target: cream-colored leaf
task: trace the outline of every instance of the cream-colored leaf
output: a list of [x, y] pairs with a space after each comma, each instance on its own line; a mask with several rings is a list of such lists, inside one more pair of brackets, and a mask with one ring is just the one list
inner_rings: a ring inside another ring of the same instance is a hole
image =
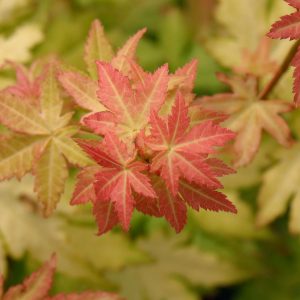
[[49, 130], [47, 124], [36, 109], [30, 105], [20, 99], [16, 97], [6, 93], [2, 93], [0, 96], [0, 122], [11, 129], [19, 132], [36, 135], [45, 135], [49, 134]]
[[15, 176], [19, 179], [32, 169], [34, 158], [34, 152], [37, 146], [42, 143], [42, 140], [35, 137], [25, 136], [19, 135], [21, 136], [15, 135], [2, 140], [1, 139], [0, 156], [0, 180], [7, 179]]
[[32, 57], [30, 52], [31, 48], [41, 42], [43, 38], [43, 34], [39, 26], [35, 24], [26, 24], [17, 28], [12, 35], [7, 38], [0, 34], [0, 66], [6, 60], [11, 60], [19, 62], [25, 62], [27, 61]]
[[146, 252], [150, 257], [151, 261], [145, 264], [129, 267], [125, 269], [117, 274], [111, 274], [110, 277], [121, 285], [121, 294], [131, 300], [137, 300], [144, 299], [159, 300], [163, 299], [182, 300], [182, 299], [193, 300], [199, 299], [197, 295], [190, 291], [179, 278], [184, 279], [184, 281], [196, 286], [209, 287], [230, 284], [237, 282], [250, 276], [251, 272], [239, 268], [232, 263], [226, 261], [212, 253], [205, 252], [193, 245], [184, 245], [185, 239], [183, 236], [168, 237], [156, 234], [147, 239], [139, 242], [140, 248]]
[[[272, 5], [270, 5], [268, 0], [253, 1], [241, 0], [220, 0], [216, 13], [216, 20], [221, 26], [222, 30], [215, 35], [208, 39], [207, 44], [211, 53], [223, 64], [231, 68], [241, 64], [243, 57], [243, 52], [245, 49], [253, 51], [256, 49], [262, 38], [268, 31], [272, 23], [281, 16], [293, 10], [283, 1], [273, 1]], [[276, 55], [272, 55], [273, 58], [278, 59], [282, 57], [284, 50], [288, 48], [288, 43], [277, 43], [276, 49], [274, 51]]]
[[278, 164], [266, 171], [263, 177], [263, 184], [259, 194], [258, 203], [259, 201], [259, 209], [257, 219], [258, 225], [262, 226], [270, 223], [284, 213], [287, 209], [290, 201], [292, 201], [291, 213], [290, 230], [299, 233], [300, 231], [298, 226], [299, 222], [296, 217], [300, 218], [300, 213], [298, 209], [299, 203], [299, 196], [300, 190], [299, 186], [300, 178], [300, 145], [296, 144], [291, 150], [283, 152], [281, 161]]
[[102, 25], [99, 20], [95, 20], [92, 24], [89, 34], [88, 38], [85, 45], [85, 52], [84, 59], [86, 63], [88, 71], [93, 79], [97, 79], [97, 68], [96, 61], [100, 60], [101, 61], [110, 61], [114, 54], [111, 46], [108, 40], [105, 35], [104, 29]]
[[34, 171], [36, 176], [35, 185], [35, 190], [38, 196], [38, 200], [43, 204], [44, 210], [44, 214], [47, 216], [51, 214], [59, 201], [64, 189], [65, 182], [68, 175], [68, 170], [67, 165], [65, 159], [60, 152], [58, 147], [54, 141], [50, 141], [46, 147], [43, 153], [38, 161]]

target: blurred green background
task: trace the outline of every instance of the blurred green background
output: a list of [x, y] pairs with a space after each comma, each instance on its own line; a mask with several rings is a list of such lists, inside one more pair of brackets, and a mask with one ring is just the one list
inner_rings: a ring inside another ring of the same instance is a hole
[[[76, 170], [71, 173], [66, 191], [56, 213], [45, 221], [34, 209], [35, 198], [32, 189], [32, 177], [26, 176], [21, 182], [11, 181], [0, 183], [0, 271], [7, 277], [6, 286], [16, 284], [50, 257], [51, 253], [56, 252], [58, 256], [58, 271], [52, 292], [92, 290], [116, 291], [130, 300], [250, 300], [254, 299], [277, 300], [300, 300], [300, 242], [298, 233], [289, 233], [289, 204], [300, 186], [300, 171], [293, 188], [286, 184], [282, 186], [282, 210], [276, 220], [267, 226], [257, 226], [259, 209], [257, 202], [258, 196], [265, 183], [265, 174], [280, 164], [294, 163], [289, 151], [298, 154], [297, 145], [292, 150], [284, 150], [265, 135], [261, 148], [255, 160], [251, 165], [224, 179], [225, 191], [240, 211], [237, 216], [224, 213], [190, 212], [187, 226], [178, 236], [162, 221], [135, 214], [130, 232], [126, 234], [117, 229], [101, 237], [96, 237], [96, 228], [89, 207], [70, 207], [69, 202], [74, 185]], [[54, 53], [63, 61], [78, 68], [83, 68], [83, 48], [91, 22], [96, 18], [100, 19], [114, 48], [118, 49], [127, 38], [143, 27], [149, 29], [138, 47], [138, 60], [145, 69], [153, 70], [167, 61], [172, 71], [196, 57], [200, 61], [195, 91], [199, 96], [222, 92], [226, 89], [215, 77], [216, 72], [230, 72], [242, 63], [244, 50], [254, 51], [274, 20], [290, 10], [283, 0], [72, 0], [0, 0], [0, 66], [7, 59], [27, 63]], [[282, 79], [274, 94], [278, 97], [291, 101], [291, 73]], [[287, 42], [273, 42], [271, 56], [279, 62], [290, 46]], [[297, 111], [288, 116], [288, 120], [296, 139], [300, 130]], [[13, 79], [6, 70], [0, 73], [0, 86], [5, 88]], [[300, 213], [293, 208], [293, 218], [300, 219]]]

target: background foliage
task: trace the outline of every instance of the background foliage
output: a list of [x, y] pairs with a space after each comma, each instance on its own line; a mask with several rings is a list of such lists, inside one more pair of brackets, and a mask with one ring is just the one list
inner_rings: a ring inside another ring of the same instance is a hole
[[[190, 212], [188, 224], [182, 233], [177, 235], [162, 221], [135, 214], [129, 234], [125, 234], [118, 229], [101, 237], [95, 237], [96, 229], [88, 207], [74, 207], [69, 205], [75, 178], [75, 169], [70, 173], [66, 190], [56, 212], [49, 219], [42, 218], [32, 190], [33, 180], [28, 174], [20, 183], [13, 180], [0, 183], [0, 270], [7, 278], [7, 287], [20, 282], [25, 276], [48, 259], [53, 251], [57, 253], [58, 263], [53, 292], [92, 290], [116, 291], [132, 300], [252, 299], [293, 300], [300, 299], [300, 226], [299, 193], [300, 175], [299, 148], [300, 124], [299, 111], [295, 110], [285, 116], [291, 128], [295, 142], [291, 148], [286, 149], [275, 142], [267, 135], [263, 135], [262, 143], [254, 161], [249, 166], [239, 168], [237, 173], [224, 179], [225, 192], [238, 209], [238, 215], [202, 211], [198, 213]], [[226, 91], [227, 87], [217, 80], [215, 73], [219, 71], [230, 73], [245, 64], [245, 54], [254, 52], [272, 23], [281, 16], [289, 12], [290, 8], [281, 0], [180, 0], [10, 0], [0, 0], [0, 65], [7, 59], [28, 63], [35, 59], [56, 54], [61, 60], [83, 69], [83, 47], [92, 19], [100, 18], [116, 50], [131, 34], [146, 26], [148, 30], [138, 49], [138, 57], [141, 64], [146, 70], [153, 70], [167, 61], [172, 71], [194, 58], [200, 59], [195, 91], [199, 96], [215, 94]], [[292, 72], [287, 72], [273, 92], [272, 98], [292, 101]], [[287, 41], [274, 41], [271, 45], [271, 60], [279, 64], [292, 45]], [[15, 79], [9, 70], [3, 69], [0, 75], [0, 86], [5, 87]], [[267, 74], [261, 78], [263, 84], [271, 75]]]

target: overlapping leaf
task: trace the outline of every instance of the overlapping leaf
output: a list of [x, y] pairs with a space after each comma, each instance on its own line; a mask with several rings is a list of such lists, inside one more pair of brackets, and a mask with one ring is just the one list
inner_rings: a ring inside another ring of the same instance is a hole
[[168, 78], [166, 65], [156, 71], [153, 75], [147, 74], [143, 77], [143, 81], [139, 84], [135, 90], [131, 86], [129, 79], [109, 64], [98, 63], [99, 73], [99, 90], [98, 95], [101, 102], [109, 111], [92, 114], [83, 119], [84, 124], [90, 128], [95, 132], [103, 135], [110, 131], [116, 132], [123, 139], [127, 138], [132, 139], [145, 127], [148, 122], [151, 110], [158, 111], [165, 100]]
[[99, 102], [97, 95], [98, 87], [97, 81], [98, 75], [96, 61], [108, 61], [112, 63], [113, 67], [124, 74], [128, 74], [129, 70], [129, 60], [135, 58], [135, 52], [139, 41], [145, 32], [145, 29], [139, 31], [127, 41], [121, 49], [115, 55], [109, 42], [105, 35], [103, 25], [96, 19], [92, 24], [85, 46], [84, 58], [89, 75], [87, 75], [78, 71], [65, 71], [60, 74], [59, 79], [64, 88], [72, 97], [77, 104], [81, 107], [94, 112], [101, 112], [107, 109]]
[[87, 292], [79, 294], [61, 294], [54, 296], [50, 296], [49, 293], [52, 285], [56, 264], [56, 257], [52, 255], [52, 258], [47, 262], [38, 270], [26, 278], [23, 283], [9, 288], [4, 294], [0, 293], [1, 299], [6, 300], [19, 300], [23, 299], [38, 300], [69, 300], [74, 299], [81, 300], [116, 300], [121, 299], [118, 295], [101, 292]]
[[235, 76], [230, 78], [223, 75], [219, 75], [219, 79], [226, 84], [230, 86], [233, 92], [231, 93], [218, 94], [210, 97], [203, 97], [200, 101], [204, 107], [214, 111], [224, 113], [230, 115], [229, 119], [223, 124], [237, 133], [234, 145], [234, 150], [236, 154], [235, 165], [240, 166], [248, 164], [254, 157], [259, 147], [261, 138], [262, 131], [265, 130], [270, 134], [282, 145], [287, 147], [291, 145], [291, 135], [288, 125], [280, 115], [291, 110], [293, 106], [286, 102], [278, 100], [269, 100], [259, 99], [257, 88], [257, 83], [255, 77], [250, 76], [244, 77]]
[[112, 279], [121, 286], [121, 294], [129, 299], [134, 300], [146, 299], [157, 300], [166, 299], [179, 300], [183, 299], [190, 300], [194, 300], [199, 299], [199, 295], [188, 289], [188, 285], [207, 287], [212, 287], [216, 285], [220, 285], [224, 286], [251, 276], [251, 270], [242, 268], [237, 266], [231, 262], [226, 262], [215, 254], [206, 252], [193, 245], [186, 245], [186, 238], [182, 236], [172, 237], [161, 234], [153, 234], [146, 240], [139, 240], [138, 246], [142, 249], [150, 256], [152, 263], [138, 265], [126, 268], [117, 274], [109, 274]]
[[6, 179], [15, 176], [20, 178], [26, 173], [31, 171], [36, 174], [36, 184], [35, 188], [39, 199], [44, 205], [44, 211], [46, 215], [51, 213], [59, 200], [64, 189], [64, 185], [68, 172], [66, 160], [75, 165], [84, 166], [91, 162], [76, 143], [72, 141], [71, 137], [79, 131], [79, 126], [67, 126], [72, 116], [72, 112], [63, 114], [63, 104], [56, 78], [57, 74], [57, 63], [54, 62], [46, 66], [46, 75], [44, 75], [40, 86], [35, 82], [34, 94], [30, 92], [30, 78], [23, 73], [19, 67], [19, 78], [17, 84], [11, 88], [7, 89], [1, 93], [0, 108], [0, 122], [14, 132], [3, 138], [6, 144], [0, 149], [0, 179]]
[[[94, 186], [96, 197], [94, 206], [95, 216], [99, 215], [99, 233], [104, 233], [117, 223], [119, 219], [124, 229], [128, 230], [132, 213], [134, 208], [134, 202], [133, 191], [148, 197], [154, 198], [156, 195], [150, 184], [148, 177], [140, 172], [147, 170], [147, 165], [141, 162], [134, 161], [136, 154], [128, 149], [114, 134], [107, 134], [103, 143], [97, 146], [90, 145], [82, 141], [80, 143], [81, 147], [102, 167], [94, 176]], [[101, 218], [104, 218], [108, 221], [104, 224], [101, 224]], [[119, 217], [115, 218], [115, 211]], [[111, 204], [107, 203], [110, 200]]]

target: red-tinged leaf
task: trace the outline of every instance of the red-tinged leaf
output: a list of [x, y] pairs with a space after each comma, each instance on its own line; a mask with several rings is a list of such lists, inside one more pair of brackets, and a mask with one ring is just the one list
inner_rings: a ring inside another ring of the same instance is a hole
[[185, 204], [179, 195], [175, 196], [173, 195], [163, 181], [159, 177], [155, 177], [153, 181], [153, 186], [158, 196], [158, 200], [157, 200], [159, 208], [160, 214], [165, 217], [165, 218], [171, 225], [177, 233], [181, 231], [186, 224], [187, 216], [187, 209]]
[[97, 79], [97, 74], [96, 61], [100, 60], [103, 61], [110, 61], [113, 57], [113, 51], [111, 46], [105, 35], [103, 27], [99, 20], [94, 20], [91, 26], [87, 40], [85, 44], [85, 48], [84, 59], [86, 63], [89, 72], [93, 79]]
[[2, 299], [4, 287], [4, 279], [2, 275], [0, 275], [0, 299]]
[[[99, 88], [98, 95], [101, 101], [109, 111], [91, 114], [83, 118], [82, 122], [96, 133], [104, 135], [108, 132], [114, 132], [124, 140], [133, 140], [138, 134], [147, 124], [151, 111], [158, 111], [164, 102], [166, 94], [168, 77], [168, 70], [167, 65], [160, 68], [152, 74], [146, 74], [144, 80], [138, 82], [134, 89], [129, 79], [117, 70], [113, 68], [110, 64], [98, 62], [99, 72]], [[133, 61], [131, 65], [137, 66]]]
[[287, 124], [280, 114], [291, 110], [293, 106], [285, 101], [275, 100], [271, 100], [265, 101], [259, 97], [257, 85], [257, 79], [253, 76], [234, 76], [229, 78], [224, 75], [218, 77], [223, 82], [231, 86], [233, 93], [219, 94], [212, 96], [202, 98], [200, 101], [205, 108], [218, 112], [225, 113], [229, 115], [228, 119], [223, 124], [237, 134], [234, 143], [234, 151], [236, 155], [235, 162], [235, 166], [242, 166], [248, 164], [254, 157], [259, 147], [263, 129], [270, 134], [281, 144], [289, 147], [292, 143], [291, 134]]
[[37, 72], [40, 66], [40, 62], [38, 61], [32, 64], [28, 70], [22, 65], [15, 62], [8, 61], [8, 64], [14, 68], [16, 72], [16, 84], [10, 86], [5, 90], [18, 97], [19, 97], [29, 103], [34, 105], [39, 106], [39, 102], [40, 90], [41, 83], [44, 77], [44, 73]]
[[84, 204], [90, 201], [95, 202], [96, 198], [94, 187], [93, 183], [95, 179], [95, 174], [100, 171], [98, 166], [92, 166], [83, 169], [78, 173], [77, 177], [77, 181], [71, 202], [69, 203], [72, 205]]
[[94, 202], [93, 207], [93, 213], [96, 219], [96, 220], [98, 227], [98, 235], [104, 234], [106, 232], [112, 229], [114, 226], [118, 224], [118, 217], [114, 207], [114, 203], [110, 201], [106, 201], [98, 200]]
[[[105, 107], [99, 102], [97, 95], [97, 91], [98, 87], [97, 82], [93, 80], [87, 76], [78, 72], [62, 72], [59, 76], [59, 80], [63, 87], [78, 105], [83, 108], [93, 112], [97, 112], [104, 111]], [[96, 69], [96, 62], [95, 67]]]
[[274, 73], [278, 67], [278, 63], [271, 58], [271, 44], [272, 40], [268, 37], [264, 36], [261, 40], [256, 50], [253, 52], [248, 49], [243, 50], [242, 60], [240, 65], [234, 68], [236, 72], [247, 75], [250, 74], [255, 76], [260, 77], [264, 76], [270, 73]]
[[129, 230], [130, 222], [134, 208], [134, 199], [132, 195], [131, 187], [129, 182], [128, 177], [126, 172], [121, 172], [124, 173], [120, 175], [113, 188], [110, 195], [111, 200], [114, 204], [117, 212], [118, 218], [120, 221], [124, 230], [127, 231]]
[[152, 150], [158, 152], [152, 160], [151, 169], [152, 172], [159, 172], [174, 196], [178, 191], [178, 183], [180, 177], [186, 178], [188, 181], [203, 185], [206, 185], [212, 188], [218, 188], [222, 186], [204, 160], [203, 154], [207, 154], [214, 151], [214, 146], [221, 146], [234, 136], [231, 132], [215, 125], [211, 122], [202, 123], [190, 129], [189, 128], [190, 121], [188, 117], [188, 110], [181, 94], [178, 94], [171, 114], [166, 121], [162, 119], [153, 113], [151, 117], [151, 134], [146, 139], [146, 143]]
[[185, 95], [185, 99], [187, 103], [191, 103], [194, 98], [193, 90], [195, 81], [197, 74], [197, 69], [198, 63], [197, 59], [193, 59], [192, 61], [177, 70], [174, 75], [170, 75], [170, 79], [168, 89], [170, 90], [174, 90], [174, 89], [179, 91]]
[[185, 181], [181, 180], [180, 182], [179, 193], [182, 199], [194, 209], [198, 211], [201, 207], [206, 210], [219, 211], [226, 211], [234, 213], [237, 213], [235, 206], [229, 201], [225, 195], [221, 193], [207, 188], [202, 186], [197, 186], [189, 183]]
[[86, 116], [82, 119], [81, 123], [91, 129], [94, 133], [101, 135], [104, 135], [109, 132], [122, 133], [117, 126], [117, 119], [115, 115], [110, 112], [101, 112], [97, 113], [93, 113]]
[[115, 294], [97, 291], [90, 292], [90, 291], [80, 293], [76, 294], [75, 293], [67, 294], [58, 294], [54, 296], [49, 296], [49, 291], [50, 291], [53, 280], [56, 264], [56, 257], [53, 255], [51, 259], [47, 262], [37, 271], [33, 273], [25, 279], [23, 283], [9, 288], [5, 294], [3, 291], [3, 278], [4, 277], [0, 276], [0, 296], [1, 300], [122, 300], [126, 300]]
[[269, 37], [275, 39], [288, 39], [292, 40], [299, 39], [300, 37], [300, 13], [298, 10], [297, 12], [281, 17], [281, 19], [273, 24], [271, 29], [269, 33], [268, 34]]
[[180, 151], [190, 153], [215, 153], [215, 147], [224, 146], [228, 141], [232, 140], [235, 136], [233, 132], [227, 129], [221, 127], [217, 125], [214, 125], [212, 121], [207, 121], [209, 122], [204, 122], [192, 128], [181, 141], [176, 148]]
[[112, 59], [112, 63], [113, 67], [117, 69], [124, 74], [128, 74], [130, 70], [130, 66], [128, 61], [135, 58], [136, 52], [137, 47], [140, 40], [147, 30], [145, 28], [140, 30], [135, 34], [135, 35], [128, 39], [128, 40], [122, 48], [117, 52], [116, 56]]
[[136, 209], [144, 214], [155, 217], [162, 217], [163, 215], [160, 210], [159, 208], [159, 204], [157, 199], [147, 198], [141, 195], [137, 195], [135, 198], [136, 204]]
[[100, 165], [104, 167], [110, 168], [115, 167], [119, 167], [119, 163], [117, 162], [112, 158], [103, 150], [104, 148], [103, 144], [97, 141], [91, 140], [84, 140], [76, 139], [76, 141], [83, 150], [94, 160]]
[[43, 299], [47, 296], [52, 284], [53, 277], [55, 269], [56, 259], [54, 255], [49, 262], [48, 262], [37, 271], [25, 279], [24, 283], [10, 288], [4, 295], [3, 300], [17, 300], [22, 299], [39, 300]]
[[210, 170], [218, 177], [221, 177], [225, 175], [234, 174], [236, 171], [228, 166], [222, 161], [216, 158], [209, 158], [204, 161], [210, 166]]
[[119, 71], [113, 68], [110, 64], [106, 63], [98, 62], [99, 86], [100, 88], [98, 92], [98, 95], [103, 105], [109, 110], [117, 116], [122, 116], [122, 121], [127, 123], [129, 126], [134, 124], [133, 118], [132, 116], [135, 109], [136, 100], [133, 97], [133, 91], [129, 80], [127, 76], [122, 75]]
[[297, 107], [298, 106], [300, 105], [300, 50], [299, 50], [300, 48], [298, 48], [297, 52], [292, 62], [292, 64], [295, 68], [293, 75], [294, 79], [293, 89], [294, 95], [294, 103]]
[[285, 0], [289, 5], [297, 9], [298, 10], [300, 10], [300, 1], [298, 0]]
[[132, 213], [135, 205], [133, 191], [151, 198], [157, 197], [151, 185], [149, 178], [140, 172], [147, 170], [148, 166], [141, 162], [132, 162], [135, 159], [136, 153], [130, 149], [113, 134], [107, 134], [103, 142], [98, 144], [89, 142], [79, 141], [79, 145], [94, 159], [104, 168], [100, 169], [95, 176], [94, 186], [96, 195], [96, 202], [101, 201], [110, 201], [113, 203], [119, 219], [124, 229], [128, 230]]
[[[139, 128], [143, 127], [149, 119], [150, 113], [151, 111], [158, 112], [165, 100], [166, 95], [167, 91], [168, 79], [168, 65], [164, 65], [158, 69], [152, 74], [148, 74], [144, 77], [144, 81], [140, 81], [140, 83], [136, 85], [138, 106], [138, 112], [139, 118], [136, 122], [139, 126]], [[133, 61], [132, 64], [136, 64]]]

